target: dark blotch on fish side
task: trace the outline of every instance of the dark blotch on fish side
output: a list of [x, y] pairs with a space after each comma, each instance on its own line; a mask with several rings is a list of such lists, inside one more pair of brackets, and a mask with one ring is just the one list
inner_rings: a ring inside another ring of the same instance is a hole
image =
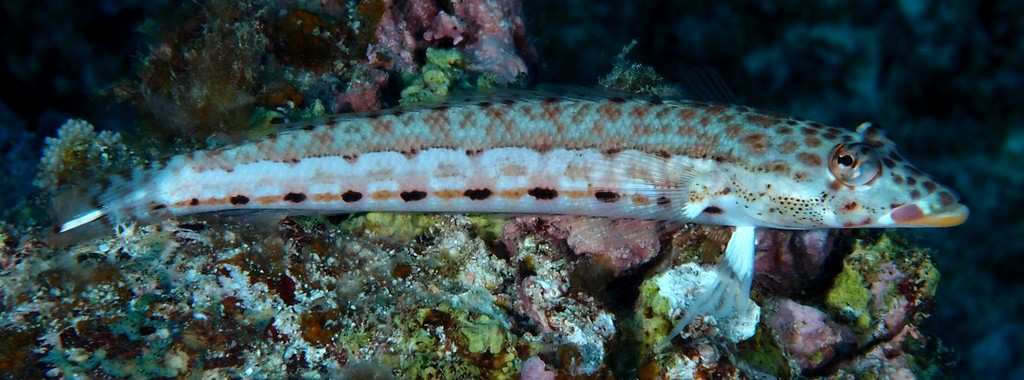
[[617, 193], [609, 191], [599, 191], [595, 193], [595, 198], [599, 201], [605, 203], [611, 203], [617, 201], [619, 197]]
[[715, 206], [711, 206], [706, 208], [702, 211], [705, 213], [712, 214], [720, 214], [724, 211], [720, 208]]
[[486, 188], [481, 189], [470, 189], [465, 191], [463, 195], [467, 197], [471, 200], [484, 200], [488, 198], [492, 195], [492, 191]]
[[192, 198], [190, 202], [188, 203], [192, 206], [195, 206], [199, 205], [200, 201], [196, 198]]
[[417, 201], [424, 199], [426, 197], [427, 193], [423, 191], [415, 190], [414, 191], [402, 192], [400, 194], [401, 199], [406, 202]]
[[232, 205], [244, 205], [248, 203], [249, 202], [249, 198], [243, 195], [238, 195], [231, 197], [229, 200]]
[[537, 187], [527, 191], [528, 194], [539, 200], [548, 200], [556, 198], [558, 195], [557, 190]]
[[342, 200], [347, 203], [350, 203], [359, 201], [363, 196], [361, 193], [353, 191], [346, 191], [346, 192], [342, 194]]
[[656, 202], [659, 205], [666, 205], [670, 203], [671, 203], [670, 199], [664, 196], [662, 196], [658, 198]]
[[287, 201], [295, 203], [299, 203], [304, 201], [307, 197], [304, 193], [298, 193], [290, 192], [283, 197], [284, 200]]

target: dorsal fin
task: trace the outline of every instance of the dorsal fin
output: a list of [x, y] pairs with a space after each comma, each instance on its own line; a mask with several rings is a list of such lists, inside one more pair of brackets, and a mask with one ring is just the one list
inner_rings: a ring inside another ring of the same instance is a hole
[[716, 70], [706, 66], [698, 66], [686, 70], [682, 78], [680, 85], [687, 99], [702, 102], [711, 102], [735, 104], [737, 101], [737, 97]]

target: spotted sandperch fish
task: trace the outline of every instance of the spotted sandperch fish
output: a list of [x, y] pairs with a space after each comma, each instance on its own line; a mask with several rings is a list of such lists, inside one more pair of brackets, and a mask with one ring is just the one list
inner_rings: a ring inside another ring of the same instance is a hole
[[946, 227], [964, 223], [969, 213], [953, 191], [937, 183], [904, 160], [880, 129], [866, 122], [853, 131], [736, 105], [601, 95], [552, 95], [540, 92], [507, 92], [479, 99], [329, 117], [303, 123], [290, 130], [240, 145], [179, 155], [105, 180], [102, 184], [82, 187], [57, 197], [58, 223], [54, 230], [58, 239], [80, 231], [127, 222], [146, 224], [170, 217], [229, 210], [281, 210], [291, 212], [345, 213], [366, 211], [531, 214], [555, 214], [660, 220], [736, 227], [719, 270], [732, 282], [722, 282], [704, 305], [690, 310], [681, 326], [725, 297], [747, 297], [753, 277], [755, 228], [803, 229], [881, 227]]

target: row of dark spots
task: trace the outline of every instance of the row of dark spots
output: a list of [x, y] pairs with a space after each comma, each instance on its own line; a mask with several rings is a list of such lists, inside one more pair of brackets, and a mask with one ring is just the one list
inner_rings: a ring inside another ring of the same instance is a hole
[[[558, 197], [558, 192], [554, 189], [537, 187], [526, 191], [529, 195], [539, 200], [550, 200]], [[493, 193], [489, 188], [467, 190], [462, 194], [473, 201], [489, 199]], [[427, 193], [419, 190], [400, 192], [399, 197], [406, 202], [412, 202], [426, 199]], [[620, 194], [610, 191], [597, 191], [594, 198], [603, 203], [612, 203], [617, 201], [621, 198]], [[349, 190], [342, 194], [342, 201], [349, 203], [360, 201], [363, 197], [362, 193]], [[303, 193], [290, 192], [283, 197], [284, 202], [300, 203], [306, 200], [307, 196]], [[236, 195], [228, 199], [232, 205], [245, 205], [251, 200], [244, 195]], [[671, 203], [669, 198], [663, 196], [656, 200], [656, 204], [663, 205]], [[194, 197], [189, 204], [193, 206], [199, 205], [200, 201]], [[152, 208], [156, 210], [166, 207], [161, 204]]]
[[[295, 203], [299, 203], [303, 202], [307, 199], [307, 195], [303, 193], [291, 192], [282, 197], [284, 201]], [[362, 198], [362, 194], [354, 191], [348, 191], [342, 195], [342, 200], [348, 203], [355, 202]], [[246, 205], [250, 200], [247, 196], [239, 194], [229, 198], [229, 202], [233, 205]], [[198, 206], [201, 202], [196, 198], [192, 198], [188, 204], [192, 206]], [[406, 196], [406, 193], [403, 193], [403, 200]], [[426, 196], [424, 192], [422, 196]]]

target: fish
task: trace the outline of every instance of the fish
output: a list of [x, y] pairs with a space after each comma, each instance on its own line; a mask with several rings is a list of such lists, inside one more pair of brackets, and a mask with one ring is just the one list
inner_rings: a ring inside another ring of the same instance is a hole
[[357, 212], [546, 214], [706, 224], [734, 227], [722, 260], [715, 268], [723, 279], [675, 326], [674, 336], [697, 315], [717, 312], [749, 294], [754, 271], [755, 231], [760, 228], [789, 229], [925, 227], [949, 227], [964, 223], [970, 212], [953, 190], [940, 184], [905, 160], [879, 126], [864, 122], [851, 131], [814, 121], [733, 104], [578, 91], [561, 93], [522, 90], [501, 92], [425, 105], [337, 115], [297, 122], [288, 130], [245, 143], [177, 155], [64, 192], [55, 198], [55, 238], [73, 242], [80, 231], [109, 230], [120, 223], [148, 224], [194, 214], [252, 210], [273, 210], [288, 213], [353, 213]]

